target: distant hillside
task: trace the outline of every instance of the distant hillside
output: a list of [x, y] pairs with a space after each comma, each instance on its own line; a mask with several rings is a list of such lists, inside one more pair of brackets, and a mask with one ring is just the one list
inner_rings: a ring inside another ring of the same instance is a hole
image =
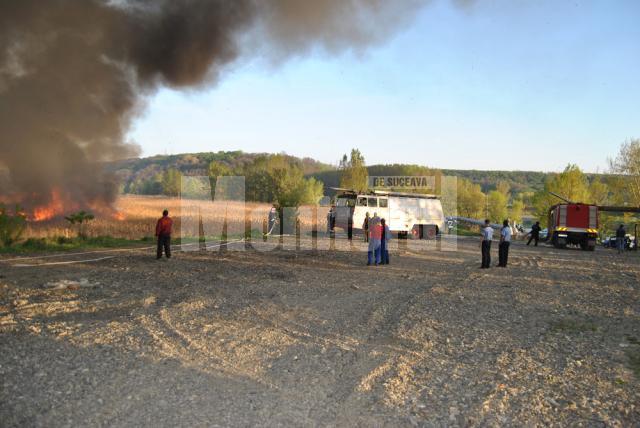
[[[191, 176], [208, 175], [209, 164], [213, 161], [217, 161], [223, 163], [232, 169], [241, 169], [244, 165], [252, 163], [257, 157], [270, 155], [266, 153], [247, 153], [240, 151], [234, 151], [226, 152], [220, 151], [218, 152], [192, 153], [171, 155], [157, 155], [152, 157], [131, 159], [110, 163], [107, 168], [116, 175], [121, 182], [121, 193], [158, 194], [163, 191], [158, 185], [164, 172], [170, 169], [178, 169], [182, 174]], [[289, 159], [300, 167], [306, 176], [335, 168], [310, 158], [302, 158], [286, 155]]]
[[[509, 184], [512, 193], [533, 192], [543, 189], [545, 179], [549, 173], [526, 171], [492, 171], [470, 170], [462, 170], [442, 169], [442, 174], [467, 179], [481, 186], [483, 192], [487, 192], [496, 188], [498, 182], [503, 181]], [[370, 176], [416, 175], [430, 175], [435, 169], [418, 165], [400, 164], [394, 164], [392, 165], [372, 165], [367, 168]], [[313, 173], [312, 176], [324, 182], [326, 187], [339, 187], [339, 172], [334, 169]], [[330, 190], [326, 193], [331, 194]]]
[[[240, 169], [244, 165], [252, 163], [257, 157], [269, 155], [265, 153], [246, 153], [241, 151], [221, 152], [216, 152], [163, 155], [125, 160], [109, 164], [109, 169], [119, 177], [121, 184], [121, 192], [126, 193], [157, 194], [163, 190], [157, 186], [162, 173], [171, 168], [177, 169], [186, 175], [207, 175], [209, 162], [219, 161], [234, 169]], [[467, 179], [481, 186], [483, 193], [495, 189], [498, 182], [503, 181], [509, 184], [512, 193], [533, 192], [543, 189], [545, 179], [549, 173], [529, 171], [496, 171], [444, 169], [441, 173]], [[333, 166], [308, 158], [302, 158], [286, 155], [291, 161], [300, 166], [307, 177], [313, 177], [323, 182], [326, 194], [330, 195], [334, 193], [329, 187], [339, 187], [339, 171]], [[411, 175], [430, 175], [435, 169], [426, 166], [406, 164], [390, 164], [388, 165], [372, 165], [367, 168], [371, 176]]]

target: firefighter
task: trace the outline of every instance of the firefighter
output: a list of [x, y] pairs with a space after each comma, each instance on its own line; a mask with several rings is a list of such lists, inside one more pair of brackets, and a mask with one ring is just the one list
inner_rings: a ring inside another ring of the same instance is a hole
[[508, 256], [511, 239], [512, 231], [508, 220], [504, 220], [502, 229], [500, 233], [499, 254], [499, 267], [507, 267]]
[[539, 239], [539, 235], [541, 230], [540, 222], [538, 220], [533, 226], [530, 233], [530, 237], [527, 243], [527, 247], [531, 242], [533, 239], [535, 242], [535, 246], [538, 246]]
[[491, 258], [490, 252], [493, 235], [493, 230], [490, 224], [490, 220], [486, 218], [482, 232], [481, 248], [482, 258], [482, 263], [481, 268], [485, 269], [490, 268]]
[[276, 224], [278, 219], [278, 214], [275, 205], [273, 205], [270, 210], [268, 216], [268, 230], [267, 235], [271, 235]]
[[626, 241], [626, 231], [624, 225], [625, 224], [620, 224], [620, 225], [616, 231], [616, 246], [619, 254], [623, 253], [625, 249]]
[[155, 234], [157, 238], [157, 259], [161, 259], [163, 252], [163, 248], [165, 254], [167, 258], [171, 257], [170, 241], [173, 221], [168, 215], [170, 213], [165, 209], [162, 214], [162, 217], [157, 221], [156, 230]]
[[369, 226], [370, 216], [369, 212], [366, 212], [365, 217], [363, 224], [364, 240], [364, 242], [369, 242]]

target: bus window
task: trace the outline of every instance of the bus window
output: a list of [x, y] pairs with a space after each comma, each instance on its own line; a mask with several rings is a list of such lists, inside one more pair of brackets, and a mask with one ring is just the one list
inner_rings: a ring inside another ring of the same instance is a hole
[[383, 198], [379, 199], [379, 207], [383, 208], [387, 208], [388, 206], [388, 199], [381, 199]]
[[357, 206], [367, 206], [367, 198], [365, 197], [359, 197], [357, 200]]
[[377, 199], [378, 198], [368, 198], [368, 206], [371, 207], [376, 207], [378, 206]]
[[342, 197], [344, 198], [338, 198], [336, 204], [336, 206], [341, 207], [346, 207], [346, 206], [350, 207], [354, 207], [355, 205], [355, 198], [346, 198]]

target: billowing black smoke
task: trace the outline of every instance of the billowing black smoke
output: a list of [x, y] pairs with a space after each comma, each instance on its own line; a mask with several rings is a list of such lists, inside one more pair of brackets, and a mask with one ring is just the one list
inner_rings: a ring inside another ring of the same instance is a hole
[[162, 86], [181, 88], [214, 83], [221, 71], [240, 56], [261, 55], [279, 59], [317, 49], [330, 53], [360, 48], [379, 41], [408, 21], [423, 3], [419, 0], [56, 0], [10, 0], [0, 2], [0, 172], [4, 168], [5, 186], [0, 195], [20, 195], [23, 201], [35, 205], [47, 203], [54, 189], [60, 189], [71, 200], [86, 204], [114, 201], [115, 182], [97, 166], [100, 162], [136, 155], [137, 147], [124, 141], [132, 121], [143, 108], [145, 98]]

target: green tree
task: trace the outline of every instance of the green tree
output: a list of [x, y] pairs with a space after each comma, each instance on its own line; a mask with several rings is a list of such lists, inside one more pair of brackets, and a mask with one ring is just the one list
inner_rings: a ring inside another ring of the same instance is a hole
[[471, 218], [480, 218], [484, 216], [484, 211], [486, 200], [486, 196], [481, 190], [480, 185], [472, 183], [471, 181], [463, 178], [457, 178], [457, 185], [458, 215]]
[[608, 186], [600, 177], [596, 177], [592, 179], [589, 185], [589, 192], [590, 196], [589, 198], [589, 202], [598, 205], [603, 205], [607, 203], [609, 196], [610, 191]]
[[507, 219], [508, 212], [507, 207], [508, 200], [506, 195], [498, 190], [495, 190], [488, 193], [488, 204], [489, 218], [498, 223], [502, 222], [502, 220]]
[[180, 195], [181, 183], [181, 175], [180, 171], [174, 168], [170, 168], [163, 173], [162, 178], [162, 194], [169, 196], [176, 196]]
[[324, 195], [324, 184], [320, 181], [312, 177], [308, 179], [305, 179], [304, 191], [301, 200], [302, 204], [317, 204]]
[[549, 192], [553, 192], [571, 201], [587, 203], [591, 200], [589, 189], [589, 183], [586, 176], [577, 165], [569, 164], [562, 173], [550, 175], [545, 181], [544, 186], [544, 190], [537, 192], [534, 196], [534, 205], [536, 214], [543, 225], [546, 225], [547, 219], [547, 214], [550, 207], [562, 201]]
[[503, 180], [499, 180], [496, 185], [496, 190], [501, 193], [505, 195], [508, 195], [511, 188], [510, 184], [507, 181]]
[[512, 201], [510, 212], [509, 210], [509, 216], [512, 221], [519, 224], [522, 224], [522, 220], [525, 207], [525, 205], [522, 198], [517, 198]]
[[611, 172], [622, 175], [623, 179], [618, 182], [624, 193], [624, 199], [634, 206], [640, 206], [640, 139], [633, 139], [622, 144], [619, 152], [615, 159], [609, 161]]
[[368, 190], [368, 173], [363, 156], [358, 149], [352, 149], [349, 159], [346, 154], [344, 154], [339, 166], [340, 172], [340, 187], [354, 190], [360, 192], [364, 192]]
[[[238, 200], [246, 197], [245, 191], [246, 187], [246, 180], [245, 183], [245, 188], [242, 188], [243, 183], [232, 177], [243, 174], [242, 172], [238, 174], [229, 166], [225, 163], [220, 161], [211, 161], [208, 167], [208, 172], [212, 198], [216, 197], [225, 199], [226, 200]], [[224, 186], [218, 189], [217, 186]]]

